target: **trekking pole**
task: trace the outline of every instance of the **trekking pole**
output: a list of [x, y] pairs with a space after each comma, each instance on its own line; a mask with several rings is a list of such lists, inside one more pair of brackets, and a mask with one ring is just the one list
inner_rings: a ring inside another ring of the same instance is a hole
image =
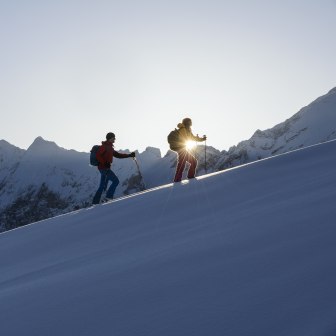
[[135, 156], [133, 159], [136, 164], [138, 172], [139, 175], [142, 182], [142, 186], [141, 186], [144, 191], [146, 189], [146, 187], [142, 173], [141, 173], [139, 165], [137, 160]]
[[206, 139], [205, 141], [205, 174], [207, 174], [207, 165], [206, 152], [207, 154], [206, 147]]

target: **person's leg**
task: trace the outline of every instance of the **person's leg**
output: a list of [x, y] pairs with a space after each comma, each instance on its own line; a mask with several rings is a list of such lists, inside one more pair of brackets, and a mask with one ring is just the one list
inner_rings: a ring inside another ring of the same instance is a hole
[[187, 161], [190, 163], [190, 166], [188, 171], [187, 178], [190, 179], [195, 177], [197, 164], [197, 159], [190, 153], [188, 153], [186, 160]]
[[105, 170], [100, 170], [101, 178], [100, 180], [100, 184], [98, 190], [97, 190], [92, 203], [95, 204], [99, 204], [100, 202], [101, 197], [103, 190], [105, 190], [107, 182], [107, 174], [106, 176], [107, 171]]
[[182, 175], [185, 168], [187, 152], [182, 150], [178, 152], [177, 163], [176, 171], [174, 179], [174, 182], [180, 182], [182, 179]]
[[108, 173], [107, 178], [112, 182], [106, 194], [106, 197], [110, 199], [112, 199], [114, 195], [116, 189], [119, 183], [119, 179], [118, 178], [111, 169], [110, 171], [109, 169]]

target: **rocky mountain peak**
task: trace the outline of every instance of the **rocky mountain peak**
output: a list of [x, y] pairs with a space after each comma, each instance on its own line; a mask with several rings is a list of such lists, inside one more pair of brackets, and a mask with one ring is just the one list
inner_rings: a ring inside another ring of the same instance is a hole
[[61, 147], [58, 147], [56, 143], [51, 141], [44, 140], [40, 135], [39, 137], [37, 137], [29, 147], [27, 151], [32, 152], [38, 151], [39, 152], [43, 152], [52, 150], [56, 150], [60, 148]]

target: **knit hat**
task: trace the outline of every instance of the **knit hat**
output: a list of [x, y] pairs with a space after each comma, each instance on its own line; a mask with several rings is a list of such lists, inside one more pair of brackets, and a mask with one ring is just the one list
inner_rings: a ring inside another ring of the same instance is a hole
[[110, 132], [106, 134], [106, 140], [111, 140], [109, 139], [115, 138], [115, 134], [111, 132]]
[[190, 126], [192, 122], [190, 118], [185, 118], [182, 120], [182, 124], [185, 126]]

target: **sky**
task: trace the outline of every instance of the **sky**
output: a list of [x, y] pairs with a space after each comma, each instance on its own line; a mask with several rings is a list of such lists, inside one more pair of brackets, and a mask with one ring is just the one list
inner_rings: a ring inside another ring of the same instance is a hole
[[160, 148], [163, 155], [168, 151], [167, 135], [185, 116], [193, 119], [193, 133], [208, 136], [207, 145], [223, 150], [251, 137], [257, 129], [268, 129], [290, 117], [306, 105], [336, 86], [336, 47], [332, 35], [336, 30], [336, 0], [293, 0], [275, 1], [249, 0], [225, 1], [206, 0], [137, 1], [133, 0], [117, 1], [110, 0], [80, 1], [0, 0], [0, 111], [1, 115], [0, 138], [26, 150], [38, 135], [67, 149], [88, 152], [93, 145], [105, 139], [106, 132], [113, 131], [117, 138], [115, 148], [143, 151], [147, 146]]
[[124, 336], [144, 335], [148, 336], [221, 335], [231, 336], [254, 335], [262, 336], [335, 335], [336, 294], [335, 241], [336, 228], [335, 224], [336, 142], [332, 141], [225, 171], [200, 177], [174, 186], [170, 184], [101, 205], [84, 209], [0, 234], [0, 322], [2, 335], [71, 336], [113, 335]]

